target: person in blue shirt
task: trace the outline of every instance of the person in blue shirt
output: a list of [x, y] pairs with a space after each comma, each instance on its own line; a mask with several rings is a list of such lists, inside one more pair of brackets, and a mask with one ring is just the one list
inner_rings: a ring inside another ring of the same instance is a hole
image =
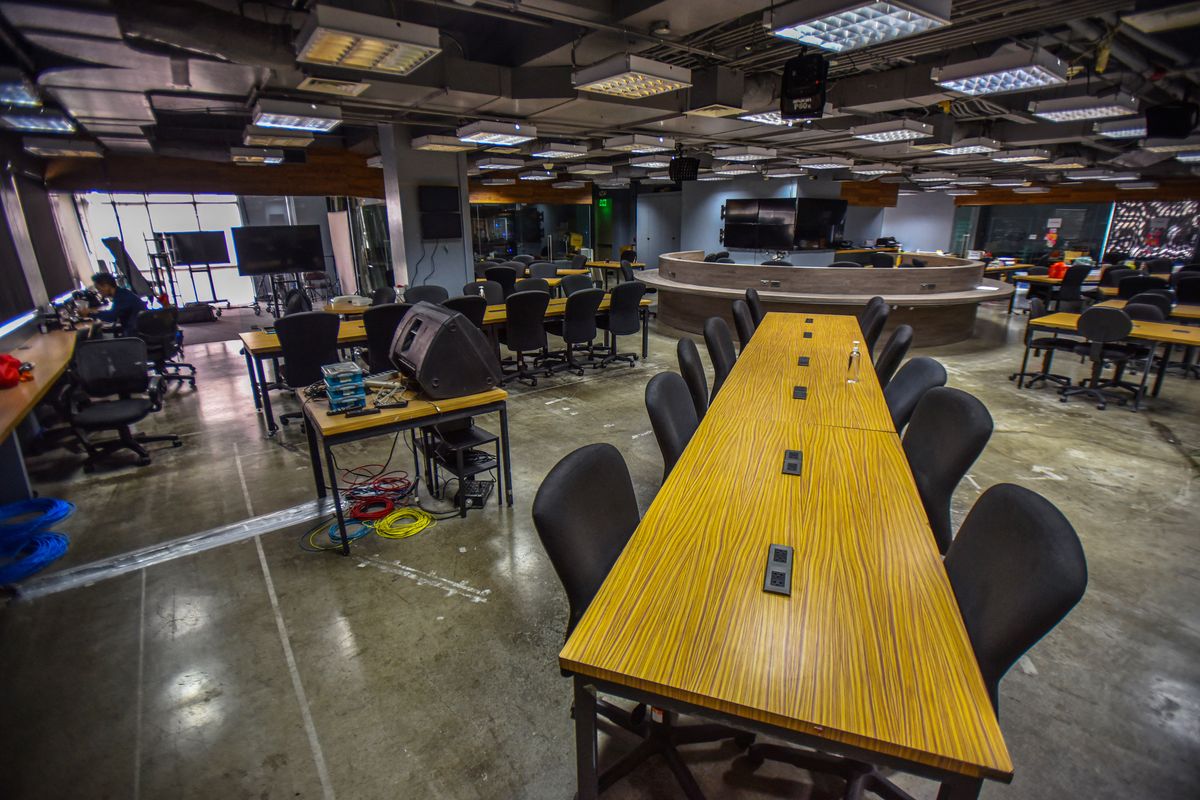
[[101, 321], [119, 324], [123, 336], [134, 336], [137, 332], [137, 315], [146, 308], [146, 304], [133, 292], [118, 285], [113, 275], [106, 273], [98, 273], [92, 276], [93, 288], [110, 303], [108, 308], [95, 311], [86, 308], [79, 313], [84, 316], [93, 316]]

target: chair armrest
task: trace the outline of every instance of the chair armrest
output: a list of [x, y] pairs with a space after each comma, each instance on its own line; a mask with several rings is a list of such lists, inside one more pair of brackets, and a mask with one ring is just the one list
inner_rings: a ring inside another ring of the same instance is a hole
[[165, 394], [166, 385], [161, 375], [150, 375], [147, 391], [152, 405], [152, 410], [157, 411], [161, 410], [163, 406], [162, 401]]

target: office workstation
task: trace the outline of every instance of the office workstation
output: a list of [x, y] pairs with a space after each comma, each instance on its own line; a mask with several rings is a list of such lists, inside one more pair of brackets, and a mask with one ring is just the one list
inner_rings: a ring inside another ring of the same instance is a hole
[[920, 800], [1192, 797], [1199, 782], [1200, 653], [1191, 621], [1197, 592], [1195, 458], [1200, 442], [1200, 120], [1191, 4], [1145, 2], [992, 3], [958, 0], [696, 3], [316, 1], [112, 3], [0, 3], [0, 694], [4, 797], [876, 798]]

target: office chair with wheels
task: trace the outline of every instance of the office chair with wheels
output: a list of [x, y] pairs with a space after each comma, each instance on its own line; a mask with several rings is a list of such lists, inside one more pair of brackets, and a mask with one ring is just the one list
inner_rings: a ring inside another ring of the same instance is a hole
[[642, 322], [640, 304], [647, 286], [639, 281], [630, 281], [617, 284], [611, 291], [609, 309], [598, 317], [598, 328], [606, 332], [605, 340], [608, 347], [608, 352], [596, 367], [603, 368], [618, 360], [627, 362], [631, 366], [638, 361], [638, 353], [618, 353], [618, 336], [635, 335], [641, 331]]
[[709, 397], [706, 374], [695, 342], [691, 339], [686, 337], [679, 340], [677, 344], [677, 356], [679, 363], [680, 373], [685, 381], [691, 395], [697, 419], [702, 420], [707, 410]]
[[718, 257], [716, 253], [709, 253], [704, 256], [703, 261], [707, 263], [715, 263]]
[[529, 265], [529, 277], [536, 279], [547, 279], [557, 277], [558, 266], [552, 263], [544, 262], [535, 262]]
[[515, 292], [540, 291], [549, 295], [551, 291], [549, 284], [546, 279], [538, 278], [527, 278], [516, 281], [515, 288]]
[[874, 348], [890, 314], [890, 306], [885, 302], [870, 305], [864, 314], [864, 318], [861, 324], [864, 337], [864, 345], [867, 353], [874, 359]]
[[1178, 279], [1175, 284], [1176, 301], [1181, 304], [1200, 304], [1200, 272], [1188, 274], [1179, 273], [1184, 276]]
[[873, 296], [868, 301], [862, 310], [855, 315], [861, 330], [866, 330], [866, 323], [870, 316], [878, 312], [878, 308], [886, 304], [884, 299], [880, 296]]
[[[1071, 396], [1084, 395], [1096, 401], [1098, 410], [1105, 409], [1109, 400], [1115, 400], [1124, 406], [1126, 398], [1106, 390], [1111, 387], [1126, 389], [1136, 392], [1140, 388], [1124, 382], [1121, 378], [1125, 364], [1135, 352], [1131, 346], [1122, 343], [1132, 330], [1132, 321], [1126, 313], [1119, 309], [1094, 306], [1081, 315], [1077, 324], [1077, 332], [1086, 340], [1075, 347], [1076, 354], [1083, 356], [1092, 362], [1091, 377], [1076, 386], [1067, 386], [1060, 389], [1060, 401], [1066, 403]], [[1105, 381], [1102, 376], [1106, 363], [1114, 366], [1114, 377]]]
[[947, 380], [947, 374], [944, 367], [936, 360], [925, 356], [919, 356], [911, 359], [902, 366], [884, 389], [884, 398], [892, 417], [892, 421], [898, 434], [903, 432], [919, 402], [930, 389], [944, 386]]
[[762, 304], [758, 291], [754, 288], [748, 288], [745, 292], [745, 300], [750, 310], [755, 329], [761, 324], [766, 312]]
[[730, 264], [736, 263], [730, 256], [726, 256], [715, 258], [715, 263]]
[[714, 371], [713, 383], [709, 400], [710, 404], [716, 397], [718, 392], [734, 366], [737, 357], [734, 349], [731, 332], [726, 322], [721, 317], [710, 317], [705, 321], [703, 332], [706, 346]]
[[376, 306], [395, 303], [397, 298], [397, 293], [395, 287], [385, 286], [376, 289], [372, 292], [371, 299], [371, 306]]
[[429, 284], [424, 285], [408, 287], [405, 293], [405, 302], [412, 305], [422, 301], [437, 304], [443, 303], [449, 296], [448, 290], [439, 285]]
[[744, 353], [755, 331], [755, 327], [748, 304], [743, 299], [737, 299], [732, 302], [732, 311], [740, 345], [739, 353]]
[[940, 552], [946, 553], [952, 539], [951, 516], [951, 501], [956, 488], [985, 447], [993, 431], [993, 421], [982, 401], [963, 391], [943, 386], [930, 389], [919, 402], [903, 437], [903, 448]]
[[1135, 302], [1131, 299], [1122, 310], [1129, 316], [1131, 320], [1155, 322], [1162, 322], [1167, 318], [1160, 306], [1146, 302]]
[[663, 481], [665, 482], [675, 464], [683, 452], [699, 424], [693, 400], [686, 382], [680, 375], [672, 372], [664, 372], [654, 376], [647, 384], [645, 392], [645, 401], [650, 421], [664, 461]]
[[[513, 292], [506, 299], [506, 321], [500, 333], [500, 341], [516, 354], [514, 358], [502, 362], [503, 384], [515, 380], [526, 382], [531, 386], [537, 386], [537, 374], [550, 375], [550, 370], [538, 364], [530, 366], [525, 354], [534, 353], [543, 358], [547, 350], [545, 315], [550, 299], [548, 293], [541, 291]], [[505, 366], [511, 367], [508, 371], [503, 370]]]
[[372, 374], [394, 370], [390, 357], [391, 346], [395, 333], [403, 319], [412, 306], [408, 304], [389, 303], [368, 307], [363, 314], [363, 323], [367, 339], [367, 356], [368, 372]]
[[471, 282], [463, 286], [463, 295], [478, 295], [484, 297], [487, 305], [502, 305], [504, 302], [503, 290], [499, 283], [489, 280]]
[[[993, 708], [998, 712], [998, 689], [1001, 680], [1016, 661], [1057, 626], [1085, 594], [1088, 578], [1086, 558], [1078, 537], [1070, 523], [1054, 505], [1033, 491], [1011, 484], [999, 484], [988, 489], [977, 499], [947, 553], [943, 563]], [[767, 760], [786, 762], [809, 771], [839, 776], [846, 781], [845, 799], [862, 798], [866, 791], [891, 800], [913, 799], [870, 764], [836, 756], [774, 744], [756, 744], [748, 750], [749, 764], [756, 766]]]
[[[146, 343], [139, 338], [116, 338], [80, 342], [76, 348], [71, 377], [74, 387], [94, 400], [85, 405], [68, 404], [67, 411], [70, 427], [88, 454], [83, 466], [85, 472], [93, 472], [97, 461], [121, 449], [129, 449], [138, 456], [137, 465], [142, 466], [151, 464], [151, 455], [142, 445], [149, 442], [170, 441], [175, 448], [182, 445], [177, 435], [158, 435], [134, 434], [130, 427], [152, 413], [161, 410], [164, 387], [161, 377], [148, 375], [147, 369], [149, 356]], [[108, 430], [117, 431], [118, 439], [94, 443], [89, 437], [91, 433]]]
[[1143, 265], [1143, 269], [1150, 275], [1169, 275], [1173, 272], [1174, 266], [1172, 259], [1164, 258], [1154, 258], [1146, 261]]
[[488, 268], [485, 272], [485, 276], [487, 280], [496, 282], [501, 286], [505, 299], [515, 291], [515, 285], [519, 271], [510, 266], [498, 265]]
[[1127, 300], [1140, 293], [1153, 290], [1170, 288], [1168, 283], [1164, 278], [1138, 274], [1121, 277], [1117, 285], [1118, 291], [1118, 298]]
[[[1065, 337], [1053, 331], [1037, 331], [1034, 326], [1035, 321], [1047, 314], [1043, 301], [1036, 297], [1029, 300], [1029, 314], [1024, 336], [1025, 347], [1020, 370], [1010, 375], [1008, 380], [1016, 380], [1018, 388], [1032, 387], [1034, 383], [1041, 381], [1050, 381], [1068, 387], [1073, 380], [1068, 376], [1051, 372], [1054, 353], [1074, 353], [1076, 347], [1080, 342], [1079, 338]], [[1033, 372], [1027, 369], [1029, 355], [1031, 350], [1036, 354], [1044, 351], [1041, 369]]]
[[1084, 282], [1091, 270], [1091, 266], [1083, 265], [1072, 265], [1067, 271], [1062, 281], [1051, 295], [1055, 311], [1061, 310], [1063, 302], [1081, 304], [1084, 299], [1082, 288]]
[[569, 275], [563, 277], [559, 285], [560, 291], [564, 297], [568, 297], [576, 292], [594, 288], [594, 284], [588, 275]]
[[[321, 367], [340, 361], [337, 342], [340, 323], [336, 315], [323, 312], [304, 312], [286, 316], [276, 322], [276, 330], [284, 359], [283, 374], [286, 387], [294, 391], [302, 391], [307, 387], [322, 380]], [[292, 419], [303, 419], [303, 412], [290, 412], [280, 416], [280, 422], [286, 426]]]
[[[1165, 293], [1157, 291], [1151, 291], [1147, 292], [1142, 292], [1130, 298], [1125, 307], [1126, 313], [1129, 313], [1129, 307], [1137, 304], [1144, 304], [1153, 306], [1161, 312], [1163, 318], [1168, 317], [1171, 313], [1173, 306], [1170, 296]], [[1140, 319], [1131, 315], [1134, 319]]]
[[486, 259], [481, 261], [475, 261], [473, 269], [473, 273], [476, 278], [484, 278], [486, 270], [490, 267], [500, 262], [495, 259]]
[[882, 269], [886, 268], [889, 269], [894, 268], [896, 264], [896, 256], [886, 253], [869, 253], [869, 260], [872, 267]]
[[295, 288], [288, 291], [285, 297], [283, 313], [285, 317], [292, 314], [310, 312], [314, 310], [311, 301], [303, 290]]
[[512, 257], [511, 261], [523, 264], [527, 267], [536, 260], [534, 256], [526, 254], [519, 254]]
[[717, 259], [725, 258], [729, 258], [731, 254], [729, 251], [719, 251], [715, 253]]
[[588, 260], [586, 256], [581, 254], [576, 254], [571, 257], [571, 267], [577, 269], [586, 268], [587, 262]]
[[762, 266], [794, 266], [791, 262], [781, 258], [774, 258], [759, 263]]
[[637, 251], [632, 248], [627, 248], [620, 251], [619, 256], [619, 260], [632, 263], [637, 261]]
[[908, 325], [900, 325], [894, 330], [884, 346], [879, 357], [875, 362], [875, 370], [881, 389], [885, 388], [903, 360], [911, 346], [913, 335], [913, 328]]
[[482, 330], [488, 302], [481, 295], [476, 294], [472, 295], [465, 295], [449, 298], [442, 303], [443, 306], [464, 315], [471, 324]]
[[[158, 375], [165, 381], [187, 381], [191, 387], [195, 387], [196, 368], [192, 364], [176, 360], [183, 355], [178, 326], [178, 309], [173, 307], [141, 311], [137, 317], [137, 337], [146, 343], [149, 361]], [[187, 370], [189, 374], [183, 374], [183, 370]]]
[[589, 352], [589, 358], [597, 332], [597, 310], [605, 295], [603, 289], [590, 288], [577, 291], [568, 297], [562, 318], [547, 321], [545, 326], [548, 333], [561, 337], [564, 341], [564, 350], [550, 353], [550, 359], [559, 362], [551, 366], [551, 372], [567, 370], [582, 376], [584, 372], [583, 365], [576, 361], [575, 355], [578, 350], [586, 348]]
[[622, 283], [637, 280], [630, 262], [625, 260], [621, 260], [619, 269]]
[[1119, 266], [1109, 266], [1102, 269], [1097, 287], [1082, 290], [1083, 296], [1095, 301], [1101, 301], [1109, 298], [1100, 291], [1100, 287], [1117, 287], [1120, 280], [1126, 277], [1142, 274], [1136, 270]]

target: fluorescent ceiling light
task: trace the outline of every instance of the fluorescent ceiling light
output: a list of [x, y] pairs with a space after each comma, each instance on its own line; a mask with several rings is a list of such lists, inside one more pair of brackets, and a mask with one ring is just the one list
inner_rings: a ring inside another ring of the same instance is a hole
[[522, 180], [539, 181], [556, 180], [558, 176], [557, 172], [545, 170], [530, 170], [519, 173], [518, 177]]
[[865, 163], [863, 164], [854, 165], [849, 168], [852, 173], [866, 175], [884, 175], [898, 173], [902, 171], [901, 167], [895, 164], [879, 163]]
[[913, 173], [909, 178], [916, 182], [928, 182], [932, 183], [948, 181], [952, 181], [958, 177], [956, 173], [948, 172], [923, 172], [919, 173]]
[[1119, 120], [1107, 122], [1096, 122], [1093, 129], [1096, 134], [1103, 137], [1116, 139], [1145, 137], [1147, 133], [1145, 117], [1139, 117], [1126, 120]]
[[1088, 162], [1077, 157], [1065, 157], [1053, 161], [1033, 164], [1032, 166], [1038, 169], [1049, 170], [1066, 170], [1085, 169], [1091, 165]]
[[818, 157], [799, 159], [796, 164], [801, 168], [822, 170], [829, 169], [844, 169], [852, 167], [854, 163], [853, 160], [839, 157], [823, 157]]
[[253, 125], [266, 128], [277, 128], [318, 132], [330, 132], [341, 124], [341, 110], [335, 106], [282, 100], [262, 99], [255, 106], [252, 119]]
[[978, 194], [977, 190], [971, 189], [955, 188], [957, 189], [950, 189], [945, 191], [945, 194], [951, 196], [969, 196]]
[[488, 146], [483, 148], [484, 152], [503, 154], [517, 154], [521, 152], [523, 148], [515, 146], [498, 145], [496, 146]]
[[639, 134], [635, 134], [608, 138], [602, 141], [602, 149], [611, 151], [630, 152], [638, 154], [646, 154], [673, 150], [675, 146], [675, 140], [667, 137]]
[[1100, 179], [1109, 182], [1126, 182], [1139, 181], [1140, 175], [1136, 172], [1116, 172], [1108, 174], [1110, 176]]
[[59, 133], [70, 133], [75, 131], [76, 127], [73, 121], [60, 112], [54, 111], [29, 112], [14, 111], [0, 114], [0, 123], [13, 130], [36, 132]]
[[607, 164], [591, 163], [581, 163], [567, 166], [567, 173], [574, 175], [605, 175], [613, 173], [613, 167]]
[[1135, 182], [1121, 183], [1117, 184], [1117, 188], [1123, 190], [1145, 190], [1158, 188], [1158, 183], [1154, 181], [1139, 181]]
[[66, 157], [103, 158], [103, 149], [97, 144], [87, 140], [32, 137], [26, 137], [22, 139], [23, 149], [33, 155], [41, 157]]
[[531, 154], [534, 158], [555, 159], [573, 159], [587, 156], [588, 150], [587, 146], [575, 144], [546, 142], [548, 143], [535, 146]]
[[887, 2], [864, 2], [860, 0], [804, 0], [764, 12], [763, 21], [773, 35], [793, 40], [803, 45], [818, 47], [835, 52], [844, 52], [922, 33], [945, 26], [949, 23], [951, 0], [891, 0]]
[[688, 116], [697, 116], [715, 118], [727, 117], [742, 113], [746, 110], [738, 107], [717, 103], [707, 105], [697, 108], [684, 111], [684, 114]]
[[357, 97], [370, 88], [370, 83], [363, 81], [349, 81], [308, 76], [297, 85], [297, 90], [314, 92], [335, 95], [343, 97]]
[[23, 107], [36, 107], [41, 106], [42, 102], [33, 83], [18, 69], [10, 67], [2, 67], [0, 71], [0, 105]]
[[759, 171], [758, 167], [750, 164], [733, 162], [726, 164], [714, 164], [712, 171], [715, 174], [733, 176], [752, 174], [757, 174]]
[[254, 147], [290, 147], [301, 148], [306, 147], [314, 141], [313, 134], [303, 131], [291, 131], [275, 128], [265, 128], [254, 125], [247, 125], [244, 130], [243, 139], [243, 145]]
[[618, 54], [594, 65], [573, 72], [572, 80], [577, 90], [632, 99], [643, 98], [691, 87], [691, 70], [630, 54]]
[[963, 176], [954, 180], [953, 183], [960, 186], [983, 185], [987, 185], [991, 183], [991, 179], [983, 176]]
[[1025, 149], [1002, 151], [995, 153], [990, 156], [991, 160], [1001, 163], [1029, 163], [1041, 161], [1047, 161], [1051, 158], [1051, 154], [1048, 150], [1037, 148], [1027, 148]]
[[669, 155], [646, 155], [631, 158], [629, 162], [630, 166], [634, 167], [652, 169], [663, 169], [669, 167], [670, 159]]
[[564, 181], [559, 181], [551, 184], [552, 187], [558, 189], [577, 189], [584, 188], [586, 184], [584, 181], [576, 180], [568, 180]]
[[766, 178], [786, 178], [801, 177], [807, 174], [807, 170], [796, 167], [767, 168], [763, 173]]
[[1200, 151], [1186, 151], [1184, 152], [1180, 152], [1175, 155], [1175, 159], [1183, 163], [1200, 163]]
[[630, 179], [617, 177], [612, 177], [596, 182], [596, 185], [600, 188], [624, 188], [630, 186]]
[[415, 150], [438, 152], [468, 152], [476, 149], [473, 143], [463, 141], [455, 136], [443, 135], [427, 135], [412, 140], [410, 147]]
[[[780, 111], [776, 110], [771, 110], [747, 114], [739, 116], [738, 119], [763, 124], [779, 126], [786, 126], [790, 127], [801, 120], [794, 120], [784, 119]], [[806, 122], [809, 120], [802, 120]]]
[[441, 52], [439, 41], [439, 31], [435, 28], [318, 4], [312, 11], [297, 40], [297, 61], [358, 70], [406, 76]]
[[991, 153], [1001, 149], [1000, 143], [993, 139], [985, 137], [970, 137], [958, 141], [946, 147], [935, 149], [934, 152], [946, 155], [965, 155]]
[[266, 165], [273, 165], [283, 163], [284, 155], [282, 149], [241, 147], [230, 147], [230, 159], [237, 164]]
[[1027, 186], [1025, 187], [1017, 187], [1012, 189], [1013, 193], [1026, 194], [1043, 194], [1051, 191], [1049, 187], [1041, 186]]
[[697, 180], [704, 182], [721, 181], [730, 180], [732, 176], [723, 175], [711, 172], [703, 172], [703, 171], [698, 174]]
[[655, 181], [673, 181], [668, 170], [651, 172], [646, 175], [646, 180]]
[[481, 170], [504, 170], [519, 169], [525, 166], [525, 162], [520, 159], [491, 157], [478, 160], [474, 165]]
[[990, 185], [994, 187], [1006, 188], [1021, 187], [1029, 185], [1029, 181], [1021, 178], [1001, 177], [992, 179]]
[[515, 179], [511, 178], [506, 178], [490, 177], [488, 178], [484, 178], [480, 181], [482, 185], [493, 186], [498, 186], [511, 185], [515, 184]]
[[526, 142], [535, 139], [537, 135], [536, 128], [528, 125], [524, 126], [518, 123], [512, 123], [483, 120], [475, 122], [457, 129], [456, 134], [460, 140], [482, 144], [509, 146]]
[[1030, 91], [1065, 84], [1067, 80], [1067, 66], [1060, 60], [1044, 50], [1017, 49], [1012, 51], [998, 53], [990, 57], [932, 69], [931, 79], [944, 88], [972, 96]]
[[1064, 177], [1069, 180], [1081, 181], [1090, 180], [1107, 180], [1112, 173], [1110, 171], [1102, 169], [1082, 169], [1069, 172]]
[[1160, 138], [1146, 139], [1141, 146], [1143, 150], [1156, 153], [1169, 153], [1200, 150], [1200, 136], [1193, 135], [1185, 139], [1172, 139]]
[[852, 127], [849, 132], [852, 137], [877, 142], [898, 142], [930, 137], [933, 135], [933, 126], [919, 121], [907, 119], [902, 119], [885, 122]]
[[723, 148], [713, 151], [713, 159], [742, 162], [750, 162], [774, 159], [776, 155], [776, 150], [771, 148], [752, 146], [738, 146]]
[[1034, 116], [1053, 122], [1066, 122], [1126, 116], [1138, 113], [1137, 101], [1126, 92], [1106, 97], [1083, 96], [1031, 102], [1027, 108]]
[[920, 190], [912, 189], [902, 189], [897, 191], [898, 196], [915, 196], [921, 194]]

